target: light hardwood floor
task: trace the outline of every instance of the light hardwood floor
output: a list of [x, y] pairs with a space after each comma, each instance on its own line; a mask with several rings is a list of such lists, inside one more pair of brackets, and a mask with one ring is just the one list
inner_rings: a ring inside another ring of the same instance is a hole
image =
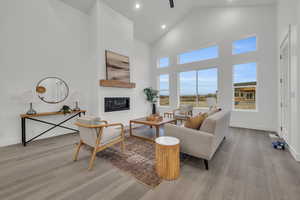
[[163, 182], [156, 188], [152, 190], [139, 183], [133, 178], [112, 166], [109, 162], [96, 158], [94, 170], [90, 172], [86, 169], [91, 153], [84, 150], [80, 153], [79, 162], [72, 162], [72, 155], [75, 148], [74, 143], [79, 141], [77, 135], [67, 135], [39, 141], [30, 144], [25, 148], [20, 145], [0, 148], [0, 200], [35, 200], [52, 199], [59, 200], [63, 199], [82, 200], [116, 199], [123, 200], [166, 200], [170, 199], [175, 200], [234, 200], [300, 200], [300, 164], [293, 160], [289, 153], [272, 149], [270, 144], [270, 140], [265, 132], [241, 129], [231, 129], [231, 136], [225, 140], [210, 163], [210, 171], [205, 170], [202, 160], [192, 160], [185, 163], [181, 170], [181, 175], [178, 180], [171, 182]]

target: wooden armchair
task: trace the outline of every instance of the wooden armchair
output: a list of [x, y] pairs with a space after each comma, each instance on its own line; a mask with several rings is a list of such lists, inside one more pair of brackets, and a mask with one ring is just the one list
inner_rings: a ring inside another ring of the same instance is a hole
[[182, 122], [183, 120], [187, 120], [188, 118], [193, 116], [193, 105], [179, 105], [181, 106], [177, 109], [173, 110], [173, 115], [176, 120], [180, 120]]
[[[125, 149], [124, 138], [125, 138], [124, 125], [120, 123], [108, 124], [108, 122], [104, 120], [100, 120], [99, 118], [87, 117], [80, 117], [75, 124], [79, 127], [80, 135], [80, 141], [76, 149], [74, 156], [74, 161], [78, 161], [78, 156], [81, 146], [85, 145], [89, 146], [93, 148], [93, 152], [90, 160], [88, 169], [90, 170], [93, 168], [93, 164], [95, 160], [96, 154], [101, 151], [118, 143], [122, 143], [121, 144], [122, 153]], [[119, 127], [120, 129], [115, 128]]]

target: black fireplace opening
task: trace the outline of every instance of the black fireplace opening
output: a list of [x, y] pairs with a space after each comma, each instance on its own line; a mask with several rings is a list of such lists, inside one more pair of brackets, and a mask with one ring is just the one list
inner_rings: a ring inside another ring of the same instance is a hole
[[119, 111], [130, 110], [130, 98], [128, 97], [106, 97], [105, 99], [104, 97], [105, 103], [105, 112], [110, 112]]

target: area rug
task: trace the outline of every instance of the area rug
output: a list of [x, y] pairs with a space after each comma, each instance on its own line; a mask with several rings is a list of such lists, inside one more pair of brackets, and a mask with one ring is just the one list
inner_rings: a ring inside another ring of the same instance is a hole
[[133, 137], [126, 137], [125, 142], [126, 149], [125, 154], [121, 152], [121, 145], [115, 145], [112, 147], [98, 153], [97, 156], [106, 160], [110, 161], [113, 165], [121, 170], [130, 174], [134, 177], [139, 181], [153, 188], [157, 186], [161, 183], [162, 179], [156, 174], [155, 169], [155, 144], [150, 142], [146, 141]]

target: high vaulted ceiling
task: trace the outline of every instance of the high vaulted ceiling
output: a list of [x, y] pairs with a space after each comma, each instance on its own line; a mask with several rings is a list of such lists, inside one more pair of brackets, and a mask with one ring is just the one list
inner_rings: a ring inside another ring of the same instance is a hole
[[[157, 40], [161, 37], [171, 28], [180, 21], [195, 7], [201, 6], [205, 7], [220, 6], [232, 6], [243, 5], [247, 6], [258, 5], [262, 5], [276, 3], [278, 0], [174, 0], [175, 8], [171, 9], [169, 6], [169, 0], [102, 0], [112, 8], [128, 18], [134, 22], [134, 29], [135, 37], [139, 39], [148, 43], [152, 43]], [[76, 8], [80, 9], [86, 12], [91, 7], [93, 0], [61, 0]], [[141, 5], [140, 9], [135, 9], [135, 4], [138, 3]], [[165, 24], [167, 28], [163, 30], [160, 26]]]

